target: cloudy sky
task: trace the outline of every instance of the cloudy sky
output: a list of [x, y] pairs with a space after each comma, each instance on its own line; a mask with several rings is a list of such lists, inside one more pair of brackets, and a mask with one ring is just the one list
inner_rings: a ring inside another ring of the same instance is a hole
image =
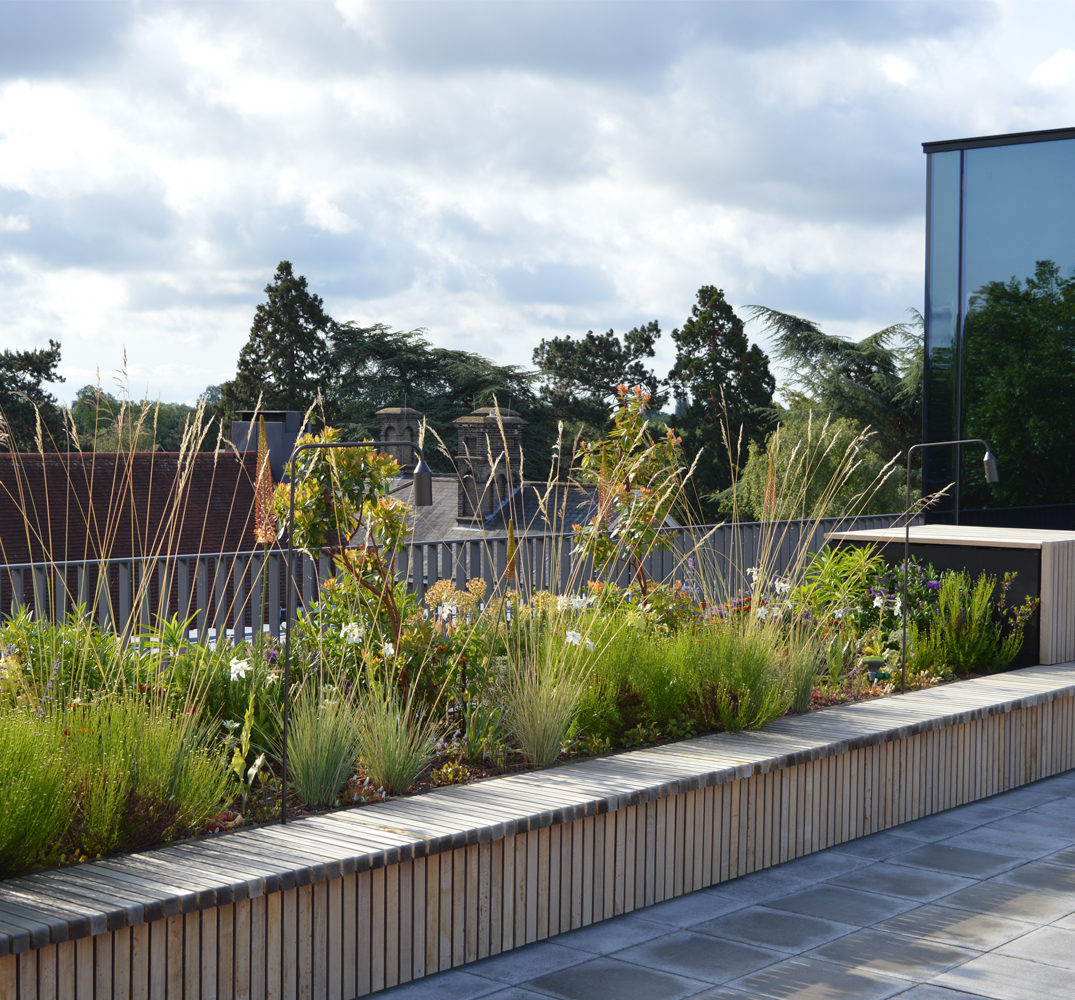
[[717, 284], [736, 308], [756, 302], [814, 318], [831, 332], [857, 337], [902, 318], [923, 299], [925, 141], [1075, 125], [1075, 4], [1019, 2], [643, 2], [482, 1], [144, 2], [0, 0], [0, 347], [17, 350], [62, 341], [62, 401], [98, 378], [110, 390], [125, 358], [131, 395], [192, 402], [207, 385], [229, 379], [276, 262], [289, 258], [336, 319], [427, 330], [433, 343], [476, 351], [505, 363], [527, 364], [540, 338], [659, 321], [666, 335], [656, 367], [665, 372], [673, 359], [669, 332], [686, 318], [699, 285]]

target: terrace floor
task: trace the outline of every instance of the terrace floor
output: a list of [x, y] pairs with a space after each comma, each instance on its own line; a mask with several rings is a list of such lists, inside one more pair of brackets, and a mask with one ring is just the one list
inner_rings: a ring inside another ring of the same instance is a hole
[[1075, 773], [1069, 772], [633, 913], [379, 994], [387, 1000], [686, 1000], [743, 1000], [747, 998], [957, 1000], [1069, 1000], [1075, 990]]

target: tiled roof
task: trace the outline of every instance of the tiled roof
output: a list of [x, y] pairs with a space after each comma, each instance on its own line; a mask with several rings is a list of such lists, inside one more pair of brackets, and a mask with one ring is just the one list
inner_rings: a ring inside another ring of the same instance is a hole
[[181, 458], [177, 453], [117, 453], [0, 454], [0, 561], [8, 565], [46, 560], [67, 561], [162, 553], [187, 554], [249, 550], [254, 547], [252, 530], [256, 451], [242, 452], [209, 452]]
[[[455, 475], [433, 476], [433, 506], [425, 508], [415, 508], [412, 513], [413, 540], [417, 542], [438, 540], [453, 541], [480, 539], [483, 535], [500, 536], [506, 535], [508, 519], [513, 520], [518, 535], [553, 532], [570, 533], [573, 524], [587, 522], [596, 511], [596, 487], [529, 482], [519, 486], [499, 508], [485, 518], [481, 526], [462, 526], [457, 523], [459, 480]], [[409, 488], [403, 487], [398, 495], [409, 503], [411, 498]]]

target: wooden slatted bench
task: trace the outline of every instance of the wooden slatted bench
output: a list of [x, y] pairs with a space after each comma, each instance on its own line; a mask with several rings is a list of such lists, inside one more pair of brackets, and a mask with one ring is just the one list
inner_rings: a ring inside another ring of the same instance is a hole
[[102, 1000], [107, 997], [172, 998], [355, 997], [636, 909], [1075, 767], [1075, 665], [1035, 668], [779, 720], [763, 731], [721, 734], [433, 792], [363, 808], [303, 818], [282, 826], [248, 829], [0, 882], [0, 996], [7, 1000]]

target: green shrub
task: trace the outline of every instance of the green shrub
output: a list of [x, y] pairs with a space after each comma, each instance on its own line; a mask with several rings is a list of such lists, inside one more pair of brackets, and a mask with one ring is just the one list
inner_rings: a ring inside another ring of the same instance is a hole
[[762, 727], [787, 712], [790, 699], [781, 661], [780, 638], [775, 628], [753, 626], [732, 620], [724, 627], [714, 628], [700, 644], [705, 653], [696, 661], [700, 667], [696, 683], [703, 715], [710, 726], [718, 722], [725, 731]]
[[996, 578], [983, 572], [973, 582], [968, 573], [951, 571], [941, 574], [937, 614], [926, 630], [914, 624], [909, 635], [910, 665], [914, 672], [948, 676], [981, 671], [990, 673], [1007, 669], [1021, 650], [1025, 626], [1036, 609], [1038, 603], [1029, 597], [1017, 608], [1006, 608], [1005, 594], [1012, 578], [1010, 574], [1005, 577], [998, 597]]

